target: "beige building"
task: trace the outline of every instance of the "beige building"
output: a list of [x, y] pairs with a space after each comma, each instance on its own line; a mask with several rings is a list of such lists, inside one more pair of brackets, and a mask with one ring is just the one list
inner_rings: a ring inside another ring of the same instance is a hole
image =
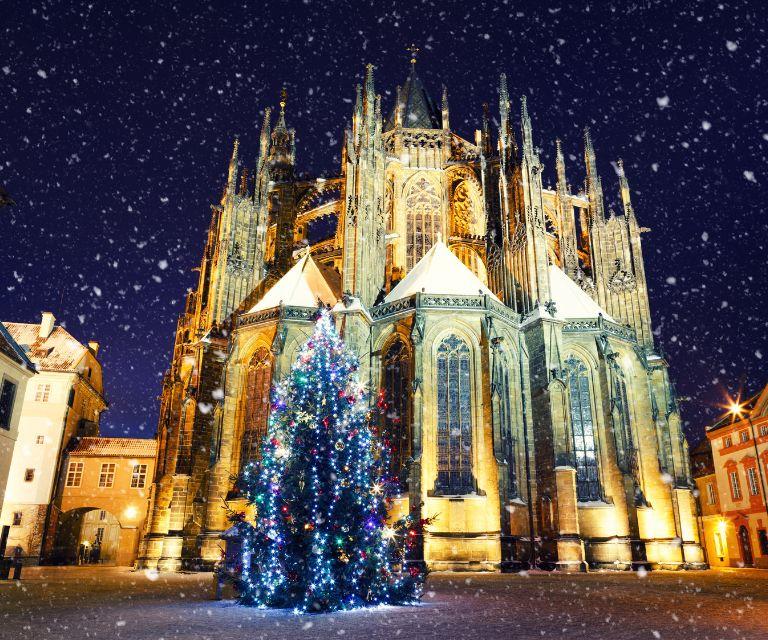
[[[0, 323], [0, 509], [6, 494], [7, 484], [14, 450], [18, 436], [20, 415], [28, 381], [33, 377], [35, 372], [34, 365], [26, 355], [24, 351], [15, 341], [2, 323]], [[4, 551], [12, 520], [6, 521], [0, 518], [0, 556]]]
[[[712, 465], [708, 473], [697, 476], [702, 524], [710, 565], [720, 566], [768, 568], [768, 505], [765, 500], [768, 493], [768, 385], [762, 392], [742, 405], [733, 405], [733, 412], [707, 430], [707, 446], [711, 448]], [[694, 454], [692, 462], [696, 465], [697, 458]]]
[[112, 438], [107, 437], [86, 437], [75, 440], [64, 456], [55, 507], [59, 515], [56, 529], [48, 534], [53, 537], [49, 559], [52, 563], [71, 564], [94, 562], [126, 566], [133, 566], [137, 554], [140, 536], [144, 529], [150, 488], [154, 472], [157, 443], [152, 439]]
[[157, 436], [159, 449], [148, 530], [139, 554], [143, 567], [208, 567], [220, 557], [221, 533], [227, 529], [225, 502], [238, 500], [232, 479], [257, 452], [268, 425], [270, 385], [286, 373], [311, 330], [318, 304], [332, 307], [344, 340], [360, 357], [362, 379], [373, 392], [382, 390], [387, 407], [380, 425], [393, 445], [393, 471], [401, 485], [395, 511], [436, 518], [423, 540], [414, 545], [409, 561], [441, 569], [513, 570], [529, 564], [562, 569], [703, 566], [685, 438], [668, 364], [654, 345], [639, 225], [621, 160], [616, 187], [621, 213], [606, 209], [594, 146], [588, 131], [583, 140], [583, 192], [571, 193], [561, 142], [554, 143], [554, 188], [546, 185], [526, 100], [521, 100], [519, 136], [514, 134], [512, 109], [505, 76], [500, 77], [497, 131], [486, 113], [466, 138], [451, 127], [447, 88], [438, 107], [417, 76], [415, 59], [386, 119], [370, 65], [344, 137], [340, 175], [325, 179], [297, 178], [295, 134], [287, 127], [285, 95], [275, 125], [267, 111], [255, 167], [244, 168], [236, 141], [221, 203], [214, 210], [198, 280], [178, 323], [171, 365], [164, 379]]
[[99, 415], [107, 407], [103, 395], [101, 366], [98, 360], [98, 343], [93, 342], [83, 345], [61, 326], [56, 326], [53, 314], [45, 312], [39, 324], [5, 322], [8, 331], [34, 364], [38, 373], [27, 386], [22, 403], [17, 443], [14, 450], [2, 512], [2, 522], [11, 524], [6, 554], [19, 546], [28, 562], [37, 562], [47, 553], [42, 544], [47, 528], [56, 526], [58, 513], [51, 505], [60, 471], [61, 455], [74, 437], [98, 434]]

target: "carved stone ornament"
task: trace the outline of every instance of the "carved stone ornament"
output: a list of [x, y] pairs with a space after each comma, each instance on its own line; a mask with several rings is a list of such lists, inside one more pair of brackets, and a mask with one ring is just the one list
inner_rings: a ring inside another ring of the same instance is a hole
[[413, 320], [413, 324], [411, 332], [411, 340], [414, 345], [421, 344], [424, 336], [425, 328], [425, 316], [421, 313], [416, 313]]
[[608, 280], [607, 286], [613, 293], [620, 293], [636, 289], [637, 283], [633, 274], [623, 268], [622, 260], [618, 259], [615, 262], [615, 271]]

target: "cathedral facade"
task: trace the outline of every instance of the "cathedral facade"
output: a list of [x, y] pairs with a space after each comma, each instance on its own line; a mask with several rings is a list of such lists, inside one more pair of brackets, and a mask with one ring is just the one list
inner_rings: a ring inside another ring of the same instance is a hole
[[564, 569], [704, 566], [697, 527], [687, 449], [667, 362], [654, 344], [641, 245], [642, 228], [636, 219], [621, 161], [617, 184], [623, 212], [606, 211], [590, 133], [584, 134], [585, 190], [574, 195], [568, 187], [563, 151], [556, 142], [555, 188], [545, 188], [526, 100], [522, 98], [519, 131], [515, 133], [505, 76], [499, 80], [498, 129], [492, 131], [488, 109], [470, 141], [451, 130], [447, 90], [436, 105], [417, 75], [415, 61], [388, 117], [384, 116], [370, 64], [344, 138], [340, 176], [314, 180], [297, 177], [294, 132], [287, 127], [284, 95], [275, 122], [266, 111], [256, 168], [243, 168], [236, 140], [222, 200], [214, 209], [196, 288], [190, 292], [178, 323], [171, 365], [164, 378], [158, 429], [158, 458], [147, 528], [140, 549], [140, 565], [162, 569], [203, 568], [220, 559], [229, 508], [243, 507], [233, 482], [242, 466], [257, 455], [269, 417], [271, 385], [286, 373], [311, 332], [319, 304], [331, 308], [344, 341], [360, 356], [362, 378], [383, 410], [376, 413], [392, 450], [392, 472], [401, 487], [392, 510], [435, 519], [409, 559], [435, 569], [512, 570], [531, 564]]

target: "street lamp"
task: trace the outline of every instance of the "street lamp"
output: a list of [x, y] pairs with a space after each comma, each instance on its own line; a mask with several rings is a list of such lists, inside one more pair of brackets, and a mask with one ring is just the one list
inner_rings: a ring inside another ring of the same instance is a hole
[[755, 453], [756, 464], [761, 484], [763, 505], [767, 517], [768, 515], [768, 499], [766, 496], [766, 486], [762, 467], [760, 460], [754, 423], [751, 418], [749, 411], [741, 404], [737, 402], [731, 401], [728, 408], [729, 413], [733, 416], [734, 420], [738, 419], [741, 420], [745, 417], [749, 425]]

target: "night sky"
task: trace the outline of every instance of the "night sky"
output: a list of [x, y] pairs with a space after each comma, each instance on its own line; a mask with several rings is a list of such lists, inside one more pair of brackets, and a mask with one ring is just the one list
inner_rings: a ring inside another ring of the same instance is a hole
[[554, 138], [562, 137], [569, 181], [577, 191], [583, 180], [582, 128], [591, 126], [608, 206], [620, 211], [613, 160], [623, 157], [639, 222], [653, 230], [643, 240], [656, 337], [670, 358], [679, 394], [691, 398], [683, 407], [688, 433], [694, 436], [716, 416], [725, 392], [755, 391], [768, 381], [766, 229], [768, 130], [767, 21], [762, 2], [601, 2], [571, 7], [559, 2], [379, 2], [374, 9], [357, 2], [187, 2], [130, 9], [126, 3], [3, 2], [0, 30], [0, 183], [10, 191], [18, 206], [0, 210], [0, 321], [38, 322], [40, 311], [49, 310], [79, 339], [100, 341], [109, 409], [101, 418], [104, 435], [153, 435], [161, 377], [169, 361], [175, 323], [187, 289], [194, 285], [213, 202], [220, 198], [234, 135], [241, 136], [241, 154], [253, 165], [264, 107], [276, 105], [282, 85], [288, 88], [287, 120], [297, 131], [297, 168], [310, 176], [339, 173], [340, 142], [366, 62], [373, 63], [387, 114], [408, 71], [407, 44], [421, 46], [418, 72], [436, 100], [442, 83], [448, 85], [452, 128], [471, 141], [486, 101], [496, 115], [498, 74], [506, 71], [512, 96], [528, 95], [536, 144], [542, 148], [546, 185], [554, 183]]

